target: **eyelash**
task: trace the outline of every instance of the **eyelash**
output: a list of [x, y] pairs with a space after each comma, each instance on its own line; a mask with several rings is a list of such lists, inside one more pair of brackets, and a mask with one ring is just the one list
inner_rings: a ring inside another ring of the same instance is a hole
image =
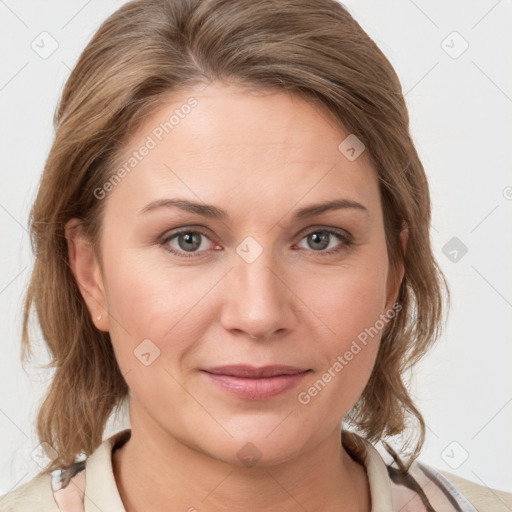
[[[310, 234], [317, 233], [326, 233], [339, 238], [341, 242], [340, 245], [333, 249], [317, 251], [312, 250], [312, 252], [316, 253], [322, 257], [327, 257], [341, 252], [350, 249], [353, 244], [349, 237], [342, 233], [332, 229], [326, 228], [314, 228], [299, 233], [300, 241]], [[196, 228], [183, 228], [173, 232], [164, 238], [160, 243], [169, 252], [179, 257], [190, 258], [199, 257], [203, 251], [190, 253], [178, 251], [166, 245], [171, 241], [171, 240], [183, 233], [198, 233], [209, 239], [208, 234], [200, 229]]]

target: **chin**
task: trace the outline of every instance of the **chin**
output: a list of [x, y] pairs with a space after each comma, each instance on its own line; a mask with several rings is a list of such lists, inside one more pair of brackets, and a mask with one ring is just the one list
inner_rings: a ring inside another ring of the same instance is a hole
[[[247, 422], [236, 431], [229, 429], [233, 437], [227, 434], [220, 437], [210, 436], [207, 446], [203, 445], [204, 451], [213, 457], [234, 466], [250, 468], [255, 467], [272, 467], [290, 461], [296, 457], [303, 451], [307, 451], [311, 435], [298, 426], [296, 432], [291, 424], [285, 425], [290, 418], [283, 420], [286, 415], [280, 417], [279, 421]], [[204, 444], [205, 437], [201, 437]]]

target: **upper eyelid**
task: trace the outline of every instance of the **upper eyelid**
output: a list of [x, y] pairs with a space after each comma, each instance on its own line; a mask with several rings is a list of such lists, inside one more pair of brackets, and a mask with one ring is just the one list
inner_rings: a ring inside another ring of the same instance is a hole
[[350, 239], [351, 235], [347, 230], [340, 228], [322, 226], [318, 226], [313, 226], [302, 229], [296, 236], [300, 236], [317, 231], [325, 231], [330, 232], [336, 234], [340, 236], [344, 236]]
[[[301, 229], [293, 238], [309, 233], [317, 231], [327, 231], [332, 232], [341, 236], [351, 237], [351, 234], [346, 229], [326, 226], [318, 225], [314, 225]], [[192, 225], [173, 229], [165, 233], [161, 237], [163, 240], [171, 238], [185, 232], [199, 232], [205, 236], [210, 237], [209, 233], [210, 229], [200, 226], [196, 226]]]

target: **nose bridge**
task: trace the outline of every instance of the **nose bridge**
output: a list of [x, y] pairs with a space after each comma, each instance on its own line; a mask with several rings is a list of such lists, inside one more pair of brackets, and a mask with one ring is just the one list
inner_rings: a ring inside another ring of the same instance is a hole
[[292, 304], [293, 296], [282, 282], [283, 276], [271, 247], [264, 247], [254, 239], [247, 238], [237, 248], [234, 258], [234, 267], [229, 274], [228, 285], [229, 289], [228, 300], [224, 303], [222, 317], [225, 328], [244, 331], [252, 337], [266, 337], [278, 330], [290, 328], [294, 317]]
[[271, 246], [271, 236], [266, 239], [265, 246], [253, 237], [246, 237], [238, 246], [236, 250], [237, 256], [235, 259], [235, 278], [240, 285], [245, 300], [270, 302], [274, 298], [278, 298], [280, 294], [279, 289], [282, 285], [276, 275], [276, 260], [274, 256], [274, 252]]

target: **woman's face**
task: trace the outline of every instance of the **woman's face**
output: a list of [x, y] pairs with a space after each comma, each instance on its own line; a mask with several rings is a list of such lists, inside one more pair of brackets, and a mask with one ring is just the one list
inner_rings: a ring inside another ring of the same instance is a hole
[[[120, 160], [118, 178], [94, 193], [106, 203], [101, 244], [103, 267], [93, 272], [97, 285], [84, 294], [98, 329], [109, 330], [118, 363], [129, 387], [132, 428], [166, 435], [217, 459], [240, 465], [259, 458], [259, 464], [277, 464], [312, 449], [340, 428], [340, 422], [360, 396], [370, 376], [381, 337], [383, 318], [391, 311], [402, 275], [390, 275], [377, 177], [364, 151], [357, 157], [360, 147], [350, 139], [338, 148], [347, 136], [326, 115], [301, 98], [280, 93], [256, 94], [216, 83], [176, 94], [132, 136]], [[216, 377], [204, 370], [228, 365], [259, 367], [281, 364], [308, 371], [296, 375], [264, 378]]]

